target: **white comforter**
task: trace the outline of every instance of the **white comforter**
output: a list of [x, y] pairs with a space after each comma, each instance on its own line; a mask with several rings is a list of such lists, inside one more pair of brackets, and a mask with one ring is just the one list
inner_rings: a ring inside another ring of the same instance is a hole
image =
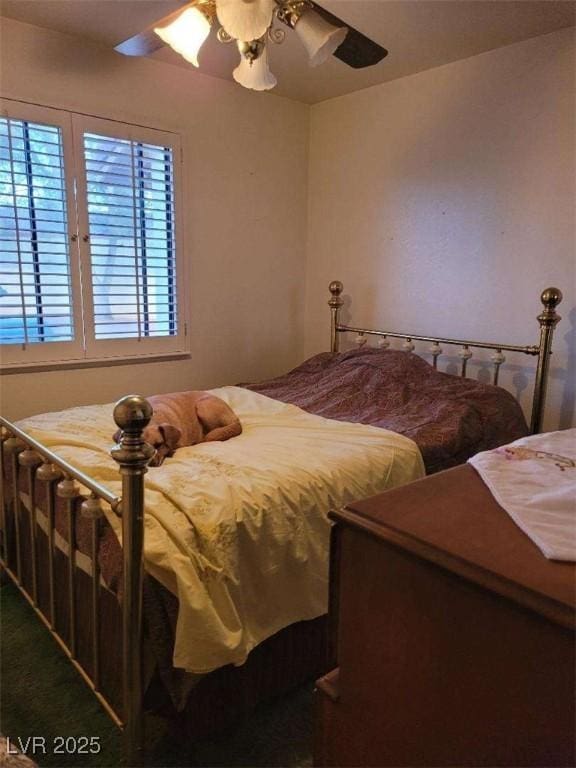
[[[325, 419], [241, 388], [227, 387], [211, 391], [228, 402], [244, 424], [242, 435], [223, 443], [213, 442], [179, 450], [159, 468], [151, 468], [146, 476], [145, 568], [178, 597], [180, 603], [174, 657], [174, 665], [199, 674], [229, 663], [241, 664], [256, 644], [293, 622], [319, 616], [327, 610], [329, 510], [425, 475], [417, 444], [404, 436], [374, 427]], [[110, 456], [113, 404], [75, 408], [21, 420], [19, 426], [120, 496], [117, 466]], [[120, 536], [120, 520], [109, 510], [108, 519]]]

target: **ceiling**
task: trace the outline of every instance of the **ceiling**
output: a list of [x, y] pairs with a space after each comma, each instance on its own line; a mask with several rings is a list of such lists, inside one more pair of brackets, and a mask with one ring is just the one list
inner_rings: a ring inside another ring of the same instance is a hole
[[[314, 103], [474, 55], [489, 50], [576, 24], [576, 0], [320, 0], [321, 5], [389, 50], [389, 55], [379, 64], [363, 70], [354, 70], [333, 57], [318, 68], [310, 68], [296, 35], [287, 30], [286, 41], [280, 45], [270, 44], [270, 65], [278, 80], [274, 93], [308, 103]], [[157, 21], [182, 5], [180, 0], [0, 0], [1, 15], [94, 41], [111, 48]], [[229, 80], [238, 58], [235, 46], [219, 44], [212, 35], [200, 54], [200, 72]], [[165, 48], [151, 55], [153, 59], [196, 70], [170, 49]]]

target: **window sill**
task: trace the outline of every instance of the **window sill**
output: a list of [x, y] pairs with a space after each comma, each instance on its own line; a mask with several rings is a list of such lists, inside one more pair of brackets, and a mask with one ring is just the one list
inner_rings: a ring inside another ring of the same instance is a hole
[[135, 365], [141, 365], [156, 362], [164, 362], [174, 360], [190, 359], [191, 355], [189, 351], [169, 353], [120, 357], [108, 357], [46, 362], [19, 363], [0, 365], [0, 376], [30, 372], [46, 372], [63, 370], [93, 368], [105, 368], [114, 366]]

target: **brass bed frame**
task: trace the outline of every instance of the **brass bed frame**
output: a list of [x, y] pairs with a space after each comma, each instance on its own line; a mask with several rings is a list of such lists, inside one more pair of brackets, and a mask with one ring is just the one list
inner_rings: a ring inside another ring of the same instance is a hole
[[[117, 497], [106, 488], [62, 459], [9, 421], [1, 417], [0, 456], [0, 519], [1, 533], [0, 564], [46, 626], [115, 723], [123, 729], [125, 764], [140, 765], [143, 760], [143, 636], [142, 621], [144, 518], [144, 476], [154, 449], [142, 440], [142, 432], [152, 416], [152, 408], [144, 397], [132, 395], [119, 400], [114, 409], [114, 420], [123, 433], [121, 443], [110, 451], [122, 476], [122, 497]], [[348, 326], [340, 322], [343, 284], [335, 280], [330, 284], [331, 352], [339, 352], [339, 335], [352, 332], [361, 346], [369, 335], [381, 338], [380, 346], [387, 347], [388, 337], [404, 339], [403, 348], [412, 352], [415, 341], [431, 342], [434, 368], [442, 351], [440, 344], [460, 346], [461, 375], [465, 376], [471, 347], [493, 350], [494, 384], [498, 381], [499, 368], [505, 360], [503, 351], [518, 352], [537, 357], [536, 377], [530, 430], [537, 433], [541, 428], [554, 329], [560, 319], [555, 310], [563, 296], [556, 288], [548, 288], [540, 295], [544, 310], [539, 314], [540, 336], [539, 345], [523, 346], [433, 337]], [[98, 563], [99, 531], [105, 517], [101, 502], [108, 505], [122, 520], [123, 579], [122, 606], [122, 707], [115, 707], [103, 694], [100, 676], [102, 653], [100, 638], [100, 610], [102, 587]], [[78, 507], [80, 497], [80, 514], [91, 521], [91, 549], [89, 574], [91, 579], [91, 662], [85, 667], [79, 661], [76, 644], [77, 630], [76, 582], [78, 552], [75, 540], [75, 517]], [[64, 500], [67, 519], [67, 573], [68, 627], [61, 635], [56, 626], [55, 551], [56, 546], [55, 509], [58, 496]], [[36, 505], [37, 481], [45, 486], [45, 521], [43, 529], [47, 542], [48, 611], [42, 610], [39, 603], [38, 545], [41, 526]], [[30, 560], [29, 578], [23, 579], [22, 545], [27, 548]], [[7, 499], [5, 477], [10, 479], [11, 491]], [[23, 500], [22, 483], [27, 491], [27, 504]]]

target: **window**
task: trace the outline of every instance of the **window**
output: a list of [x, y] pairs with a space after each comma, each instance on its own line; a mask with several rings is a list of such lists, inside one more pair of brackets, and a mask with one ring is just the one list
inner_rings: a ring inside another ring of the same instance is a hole
[[72, 360], [153, 356], [185, 351], [182, 286], [183, 276], [176, 201], [180, 155], [177, 138], [172, 134], [10, 102], [0, 117], [0, 340], [3, 366]]

